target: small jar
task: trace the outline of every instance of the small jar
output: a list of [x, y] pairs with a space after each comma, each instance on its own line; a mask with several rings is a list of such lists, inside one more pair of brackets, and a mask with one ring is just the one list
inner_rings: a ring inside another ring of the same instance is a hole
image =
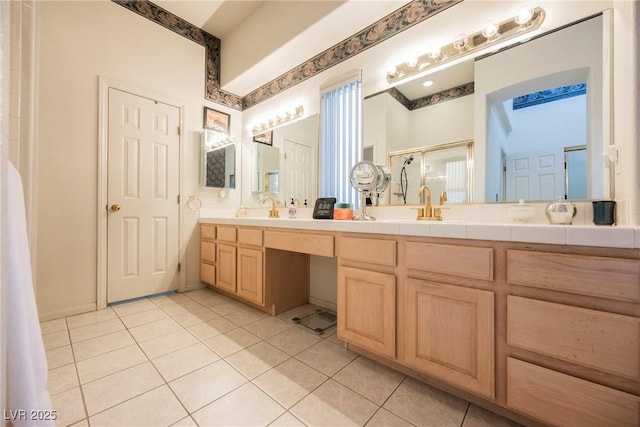
[[352, 204], [348, 203], [336, 203], [334, 206], [334, 210], [333, 219], [338, 220], [353, 220], [353, 208]]

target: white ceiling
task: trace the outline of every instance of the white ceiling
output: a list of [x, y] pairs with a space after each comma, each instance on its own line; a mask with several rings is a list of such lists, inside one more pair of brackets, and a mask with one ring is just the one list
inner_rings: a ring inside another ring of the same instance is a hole
[[[274, 79], [319, 53], [354, 34], [406, 4], [408, 0], [208, 0], [151, 0], [161, 7], [221, 39], [221, 85], [224, 90], [243, 96]], [[426, 89], [421, 84], [425, 79], [416, 80], [397, 87], [411, 100], [473, 81], [473, 67], [468, 65], [456, 73], [449, 68], [445, 74], [429, 76], [436, 84]]]

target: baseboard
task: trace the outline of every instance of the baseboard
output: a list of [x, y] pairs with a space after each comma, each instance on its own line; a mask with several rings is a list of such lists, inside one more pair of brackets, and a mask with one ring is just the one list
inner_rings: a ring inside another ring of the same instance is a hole
[[78, 314], [84, 313], [97, 310], [97, 303], [92, 303], [65, 309], [42, 313], [39, 313], [39, 317], [40, 321], [44, 321], [56, 319]]
[[200, 289], [201, 289], [209, 287], [205, 284], [201, 282], [197, 282], [197, 283], [190, 284], [186, 286], [185, 290], [186, 292], [195, 290]]
[[309, 297], [309, 303], [320, 307], [326, 309], [333, 311], [334, 313], [337, 312], [337, 306], [335, 303], [323, 300], [316, 297], [310, 296]]

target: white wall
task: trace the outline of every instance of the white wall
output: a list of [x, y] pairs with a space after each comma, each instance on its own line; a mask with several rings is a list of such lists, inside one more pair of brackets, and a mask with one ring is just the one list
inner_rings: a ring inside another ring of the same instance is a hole
[[[38, 74], [38, 153], [37, 260], [36, 271], [38, 307], [42, 318], [56, 317], [92, 309], [96, 302], [97, 253], [98, 125], [98, 78], [102, 77], [130, 85], [165, 98], [173, 99], [184, 106], [183, 152], [184, 202], [191, 193], [202, 197], [204, 206], [238, 206], [241, 192], [232, 190], [229, 197], [221, 203], [215, 197], [215, 190], [199, 189], [198, 182], [200, 169], [199, 152], [203, 105], [230, 113], [232, 133], [240, 134], [241, 113], [204, 101], [204, 48], [110, 1], [73, 2], [38, 2], [40, 11]], [[184, 242], [188, 247], [183, 264], [187, 266], [187, 284], [198, 284], [198, 233], [193, 232], [199, 216], [186, 210], [183, 216]]]

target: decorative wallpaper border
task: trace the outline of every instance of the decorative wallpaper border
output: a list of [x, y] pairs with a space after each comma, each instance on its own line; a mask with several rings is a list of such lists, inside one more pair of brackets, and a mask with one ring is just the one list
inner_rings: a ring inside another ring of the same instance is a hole
[[205, 99], [239, 110], [247, 109], [300, 83], [372, 47], [464, 0], [414, 0], [378, 21], [262, 86], [242, 97], [220, 90], [220, 39], [206, 32], [148, 0], [111, 0], [114, 2], [205, 47], [206, 55]]
[[514, 110], [520, 109], [532, 106], [555, 101], [572, 97], [586, 94], [587, 90], [587, 86], [585, 82], [580, 84], [558, 87], [537, 92], [528, 94], [514, 98], [512, 108]]
[[461, 97], [473, 94], [474, 92], [474, 82], [470, 82], [465, 84], [413, 100], [410, 100], [395, 87], [377, 93], [364, 98], [367, 99], [385, 93], [389, 93], [389, 95], [410, 111], [434, 105]]

